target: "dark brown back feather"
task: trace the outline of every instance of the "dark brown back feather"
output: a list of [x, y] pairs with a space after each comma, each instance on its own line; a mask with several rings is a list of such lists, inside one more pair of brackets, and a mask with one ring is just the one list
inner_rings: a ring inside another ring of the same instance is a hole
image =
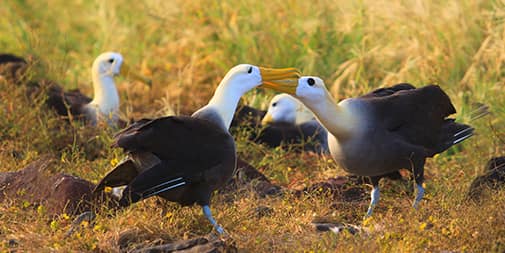
[[265, 116], [266, 112], [266, 111], [256, 109], [252, 107], [245, 105], [239, 105], [239, 106], [234, 115], [233, 119], [231, 123], [231, 127], [237, 127], [239, 126], [250, 127], [254, 128], [260, 125], [261, 119]]
[[249, 138], [257, 143], [262, 143], [272, 148], [280, 146], [283, 144], [292, 144], [297, 145], [294, 151], [311, 151], [319, 153], [323, 153], [328, 151], [327, 138], [327, 131], [315, 120], [296, 125], [291, 123], [281, 122], [277, 122], [271, 123], [262, 128], [257, 134], [254, 131]]
[[0, 56], [0, 66], [1, 64], [12, 63], [16, 63], [14, 62], [23, 63], [28, 63], [21, 57], [17, 56], [13, 54], [7, 53], [1, 53]]
[[380, 88], [379, 88], [373, 91], [362, 96], [361, 97], [361, 98], [374, 97], [382, 97], [391, 95], [399, 91], [404, 90], [408, 90], [415, 89], [415, 88], [412, 84], [408, 83], [400, 83], [390, 87]]
[[[135, 123], [117, 134], [113, 146], [122, 148], [128, 152], [149, 152], [157, 156], [162, 161], [154, 166], [143, 171], [131, 182], [125, 190], [127, 194], [120, 201], [121, 205], [126, 206], [143, 198], [151, 196], [152, 194], [159, 195], [168, 200], [177, 202], [183, 205], [188, 205], [196, 202], [201, 205], [209, 204], [211, 192], [224, 185], [231, 177], [235, 168], [236, 160], [235, 144], [231, 135], [220, 126], [209, 121], [185, 116], [174, 117], [170, 116], [151, 120], [145, 119]], [[184, 182], [185, 185], [154, 194], [161, 189], [168, 186], [170, 182]]]
[[73, 117], [84, 117], [82, 107], [93, 100], [83, 94], [77, 89], [66, 91], [64, 91], [62, 87], [58, 85], [53, 83], [47, 87], [47, 97], [46, 104], [51, 108], [55, 110], [59, 115], [64, 116], [68, 116], [69, 111]]
[[[415, 89], [408, 86], [403, 86], [408, 89], [391, 89], [387, 92], [380, 92], [381, 95], [372, 96], [369, 94], [361, 97], [371, 104], [377, 121], [387, 130], [395, 133], [411, 144], [423, 146], [428, 149], [440, 150], [440, 142], [444, 135], [454, 134], [456, 129], [460, 129], [468, 126], [460, 124], [456, 125], [455, 121], [445, 118], [457, 111], [455, 109], [446, 93], [438, 85], [429, 85], [424, 87]], [[392, 92], [392, 94], [387, 93]]]
[[176, 160], [180, 161], [181, 167], [194, 167], [189, 170], [199, 170], [220, 163], [225, 148], [231, 144], [234, 148], [233, 140], [229, 134], [216, 125], [209, 121], [185, 116], [171, 116], [152, 120], [144, 119], [131, 125], [126, 129], [116, 134], [113, 146], [122, 148], [128, 152], [152, 152], [162, 160]]

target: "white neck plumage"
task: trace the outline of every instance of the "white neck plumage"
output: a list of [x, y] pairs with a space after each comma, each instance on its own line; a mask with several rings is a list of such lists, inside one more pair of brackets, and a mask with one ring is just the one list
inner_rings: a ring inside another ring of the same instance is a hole
[[225, 128], [229, 129], [236, 109], [239, 101], [241, 97], [246, 91], [236, 90], [238, 89], [232, 89], [233, 86], [237, 87], [228, 82], [234, 81], [225, 77], [216, 89], [213, 96], [207, 105], [199, 110], [212, 109], [216, 111], [220, 115], [223, 122]]
[[326, 128], [328, 132], [335, 136], [337, 139], [342, 140], [346, 138], [351, 136], [357, 125], [356, 119], [349, 111], [345, 110], [340, 106], [334, 102], [333, 98], [327, 93], [326, 99], [319, 100], [311, 103], [304, 103], [315, 115], [318, 121]]
[[104, 75], [100, 76], [96, 74], [93, 74], [93, 78], [94, 96], [93, 100], [90, 102], [89, 107], [93, 108], [99, 112], [103, 116], [109, 119], [118, 117], [119, 107], [119, 96], [114, 81], [113, 76], [109, 75]]

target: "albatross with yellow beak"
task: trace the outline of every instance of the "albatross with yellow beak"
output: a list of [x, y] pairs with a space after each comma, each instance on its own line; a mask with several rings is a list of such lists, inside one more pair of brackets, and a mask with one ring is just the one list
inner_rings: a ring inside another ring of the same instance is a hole
[[212, 216], [209, 205], [212, 192], [224, 185], [233, 175], [236, 165], [236, 154], [234, 141], [228, 130], [240, 98], [243, 94], [265, 82], [274, 83], [278, 81], [295, 82], [299, 76], [299, 72], [293, 68], [283, 69], [268, 69], [246, 64], [241, 64], [231, 69], [225, 76], [217, 88], [209, 103], [197, 111], [191, 116], [172, 116], [153, 119], [145, 119], [133, 124], [116, 135], [113, 146], [122, 148], [128, 153], [128, 157], [104, 177], [94, 190], [96, 192], [102, 190], [105, 186], [115, 187], [127, 185], [122, 194], [120, 205], [124, 207], [141, 200], [156, 195], [168, 200], [185, 205], [191, 205], [195, 203], [201, 206], [204, 215], [219, 233], [225, 231], [217, 223]]
[[327, 136], [326, 130], [314, 118], [314, 114], [295, 98], [285, 93], [274, 96], [271, 100], [267, 111], [261, 122], [263, 127], [259, 133], [254, 139], [257, 143], [263, 143], [271, 147], [276, 147], [285, 144], [292, 144], [301, 145], [303, 150], [321, 153], [328, 153]]
[[51, 108], [54, 108], [59, 115], [82, 118], [94, 125], [101, 121], [105, 122], [109, 125], [116, 125], [119, 120], [119, 96], [114, 81], [114, 77], [120, 74], [143, 82], [151, 86], [151, 81], [148, 79], [130, 71], [128, 66], [124, 62], [121, 54], [114, 52], [106, 52], [99, 55], [94, 61], [91, 70], [94, 93], [94, 98], [92, 99], [84, 95], [78, 90], [65, 91], [58, 85], [51, 85], [48, 90], [48, 98], [46, 102]]
[[319, 77], [306, 76], [299, 78], [297, 86], [287, 83], [266, 83], [265, 86], [293, 95], [314, 112], [318, 120], [328, 131], [328, 145], [333, 158], [347, 171], [357, 175], [370, 177], [373, 185], [370, 205], [366, 216], [371, 216], [374, 206], [379, 202], [379, 181], [384, 175], [404, 168], [412, 170], [417, 187], [417, 195], [413, 204], [416, 209], [423, 196], [424, 166], [426, 158], [431, 157], [468, 138], [473, 135], [473, 128], [467, 125], [458, 123], [447, 117], [456, 112], [447, 94], [438, 85], [430, 85], [420, 88], [405, 83], [396, 85], [392, 87], [379, 89], [360, 97], [345, 99], [337, 104], [327, 90], [323, 81]]

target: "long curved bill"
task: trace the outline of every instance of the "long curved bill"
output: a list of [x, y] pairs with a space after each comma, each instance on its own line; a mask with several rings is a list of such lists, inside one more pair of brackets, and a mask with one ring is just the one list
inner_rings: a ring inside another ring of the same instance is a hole
[[276, 69], [259, 67], [263, 82], [260, 87], [270, 88], [280, 92], [284, 92], [293, 95], [295, 95], [299, 77], [302, 75], [296, 68], [290, 68]]
[[128, 78], [132, 78], [132, 79], [140, 81], [146, 84], [150, 87], [152, 86], [152, 80], [146, 77], [140, 75], [131, 71], [131, 69], [128, 65], [123, 62], [121, 66], [120, 73], [122, 75]]

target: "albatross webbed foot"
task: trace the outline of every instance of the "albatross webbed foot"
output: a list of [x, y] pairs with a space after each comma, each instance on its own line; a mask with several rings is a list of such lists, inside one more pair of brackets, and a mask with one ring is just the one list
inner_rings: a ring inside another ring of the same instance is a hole
[[203, 207], [202, 205], [202, 210], [204, 215], [209, 221], [220, 235], [224, 234], [224, 229], [220, 226], [217, 223], [213, 217], [209, 206], [208, 205], [204, 205]]
[[414, 208], [417, 209], [420, 201], [421, 201], [424, 195], [425, 190], [424, 189], [421, 184], [416, 184], [417, 188], [417, 194], [414, 202], [413, 205]]

